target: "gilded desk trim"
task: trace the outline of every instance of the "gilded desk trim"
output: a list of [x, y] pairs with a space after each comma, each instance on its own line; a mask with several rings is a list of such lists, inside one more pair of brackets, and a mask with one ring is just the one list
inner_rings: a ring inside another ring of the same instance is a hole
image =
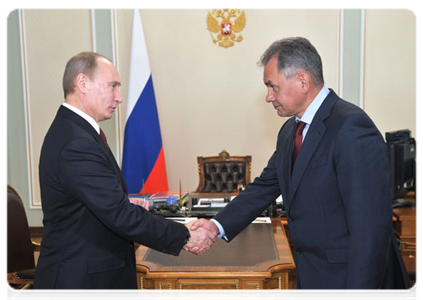
[[[209, 281], [186, 281], [178, 283], [179, 287], [179, 299], [194, 298], [227, 298], [240, 299], [240, 290], [238, 281], [217, 281], [213, 282]], [[220, 286], [233, 286], [235, 289], [235, 294], [226, 294], [208, 293], [198, 294], [200, 293], [194, 294], [183, 294], [184, 286], [200, 286], [198, 285], [205, 286], [213, 286], [211, 287]]]

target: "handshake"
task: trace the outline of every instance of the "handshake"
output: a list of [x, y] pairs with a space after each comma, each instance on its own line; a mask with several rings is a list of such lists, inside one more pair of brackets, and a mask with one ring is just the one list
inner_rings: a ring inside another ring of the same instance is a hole
[[214, 222], [204, 219], [199, 219], [190, 222], [186, 224], [186, 226], [190, 232], [191, 237], [188, 243], [185, 245], [183, 249], [198, 255], [202, 255], [208, 250], [209, 250], [216, 240], [219, 233], [219, 229]]

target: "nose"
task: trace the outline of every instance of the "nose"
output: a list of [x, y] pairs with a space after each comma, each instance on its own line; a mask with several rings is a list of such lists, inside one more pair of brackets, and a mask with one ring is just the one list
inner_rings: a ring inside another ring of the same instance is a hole
[[122, 103], [122, 99], [121, 95], [120, 90], [117, 90], [115, 97], [115, 101], [119, 103], [119, 104]]
[[269, 88], [266, 96], [265, 101], [268, 103], [274, 102], [275, 101], [275, 97], [272, 91], [273, 90]]

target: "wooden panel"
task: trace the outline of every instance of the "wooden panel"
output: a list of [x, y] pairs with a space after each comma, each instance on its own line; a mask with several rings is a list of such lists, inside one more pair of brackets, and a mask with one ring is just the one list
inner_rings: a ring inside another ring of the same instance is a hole
[[415, 237], [416, 235], [416, 209], [411, 207], [404, 207], [402, 208], [397, 208], [393, 209], [393, 214], [397, 219], [398, 220], [394, 222], [394, 229], [397, 234], [398, 235], [404, 237]]
[[152, 280], [147, 280], [143, 274], [144, 273], [137, 272], [137, 288], [140, 289], [155, 289], [155, 284], [156, 282]]
[[239, 289], [240, 287], [240, 281], [237, 279], [182, 279], [177, 282], [178, 289]]
[[159, 280], [161, 281], [156, 281], [156, 293], [157, 299], [176, 299], [175, 288], [175, 281], [173, 280], [169, 280], [163, 281], [165, 280]]
[[416, 270], [416, 251], [414, 250], [403, 250], [401, 251], [405, 266], [408, 271], [412, 271]]
[[243, 299], [251, 300], [258, 299], [262, 299], [263, 297], [263, 282], [261, 281], [243, 281], [241, 291], [243, 291], [244, 295]]

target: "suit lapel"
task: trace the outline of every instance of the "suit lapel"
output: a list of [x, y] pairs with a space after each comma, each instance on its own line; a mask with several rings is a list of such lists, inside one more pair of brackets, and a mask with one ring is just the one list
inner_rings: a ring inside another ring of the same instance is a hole
[[127, 190], [126, 183], [123, 177], [123, 175], [110, 148], [106, 145], [99, 134], [95, 133], [94, 137], [101, 146], [108, 158], [110, 163], [112, 166], [116, 175], [117, 175], [119, 180], [121, 184], [124, 188], [126, 194]]
[[317, 121], [313, 120], [312, 125], [309, 129], [294, 166], [292, 173], [290, 185], [290, 198], [293, 199], [299, 184], [309, 162], [320, 142], [326, 130], [325, 126], [321, 120]]
[[290, 200], [289, 194], [289, 190], [291, 179], [291, 170], [290, 166], [292, 165], [292, 160], [293, 142], [295, 134], [296, 123], [295, 122], [295, 118], [290, 118], [292, 119], [288, 120], [283, 131], [278, 140], [278, 147], [280, 147], [280, 153], [283, 153], [281, 162], [279, 166], [280, 170], [284, 174], [280, 178], [281, 191], [285, 191], [285, 195], [283, 195], [284, 199], [285, 199], [287, 195]]
[[105, 144], [95, 129], [84, 119], [77, 114], [62, 105], [59, 109], [58, 114], [59, 115], [70, 120], [75, 123], [84, 130], [88, 133], [93, 136], [93, 137], [100, 145], [107, 156], [110, 164], [114, 171], [126, 194], [127, 192], [127, 187], [121, 171], [111, 151]]
[[[325, 119], [329, 117], [333, 105], [338, 98], [332, 89], [331, 91], [324, 101], [314, 117], [312, 122], [307, 133], [293, 169], [291, 178], [289, 186], [289, 199], [291, 203], [295, 199], [295, 195], [302, 178], [307, 167], [312, 157], [320, 143], [326, 131], [326, 126], [324, 123]], [[289, 152], [292, 153], [292, 150]]]

